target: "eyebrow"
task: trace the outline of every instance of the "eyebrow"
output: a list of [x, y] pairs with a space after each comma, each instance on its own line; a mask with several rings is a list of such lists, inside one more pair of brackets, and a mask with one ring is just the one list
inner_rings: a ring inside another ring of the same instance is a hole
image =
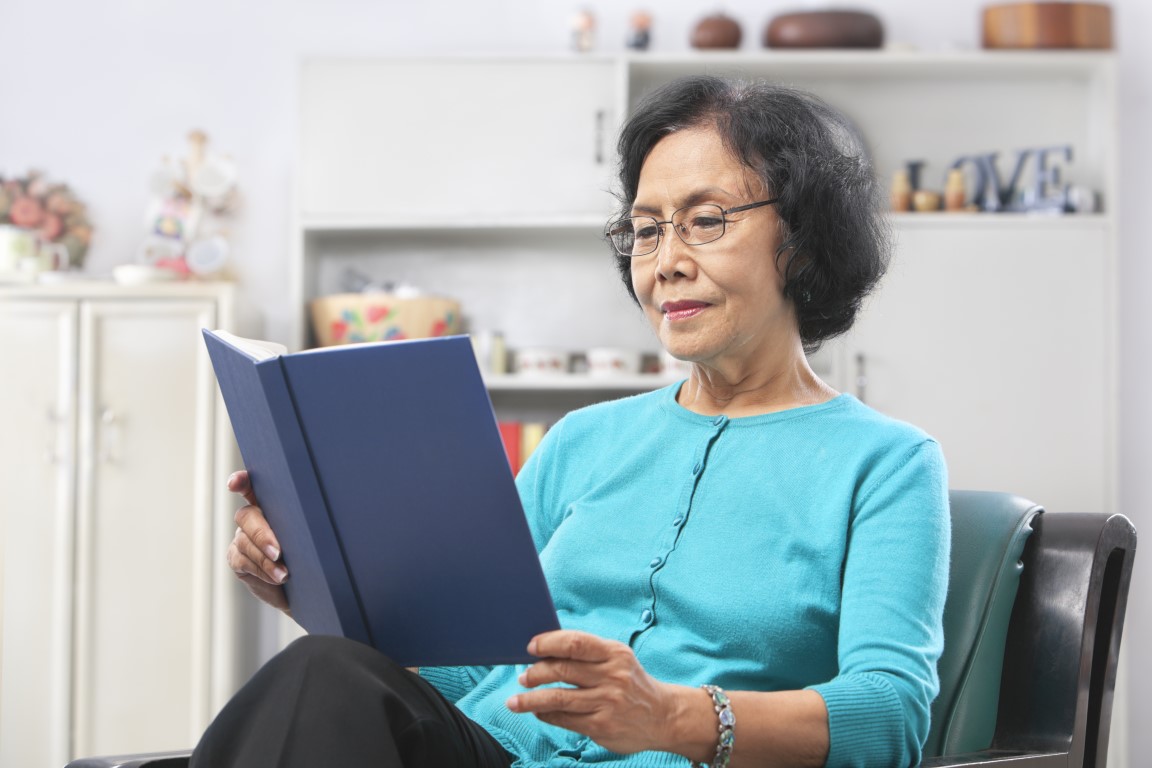
[[[719, 197], [735, 197], [730, 191], [717, 187], [709, 187], [694, 191], [680, 201], [676, 208], [688, 207], [708, 202], [713, 202]], [[659, 207], [633, 203], [632, 214], [660, 214], [663, 209]]]

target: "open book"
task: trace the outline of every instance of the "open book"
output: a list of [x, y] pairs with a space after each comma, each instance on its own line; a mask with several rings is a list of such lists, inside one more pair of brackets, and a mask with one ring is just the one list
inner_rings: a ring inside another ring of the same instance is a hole
[[559, 626], [500, 437], [496, 419], [467, 336], [331, 347], [290, 354], [281, 346], [208, 330], [202, 331], [253, 490], [280, 543], [289, 578], [285, 586], [293, 617], [309, 633], [342, 635], [373, 645], [404, 666], [470, 665], [531, 662], [525, 646], [533, 635]]

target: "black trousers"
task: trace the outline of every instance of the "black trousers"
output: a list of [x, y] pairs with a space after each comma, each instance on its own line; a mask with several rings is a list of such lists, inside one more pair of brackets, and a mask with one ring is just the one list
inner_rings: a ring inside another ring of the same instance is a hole
[[514, 759], [485, 729], [468, 718], [426, 681], [368, 646], [341, 638], [309, 636], [296, 641], [270, 661], [232, 698], [205, 732], [192, 757], [191, 768], [276, 768], [340, 766], [344, 768], [509, 768]]

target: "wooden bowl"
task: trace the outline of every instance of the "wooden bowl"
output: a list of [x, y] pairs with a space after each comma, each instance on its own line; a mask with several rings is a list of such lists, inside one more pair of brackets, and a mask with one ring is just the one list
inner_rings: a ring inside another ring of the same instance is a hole
[[878, 48], [882, 46], [884, 37], [883, 26], [877, 17], [869, 13], [855, 11], [832, 10], [826, 11], [786, 13], [778, 15], [770, 21], [764, 32], [763, 45], [770, 48]]
[[986, 6], [983, 16], [983, 47], [991, 49], [1112, 49], [1112, 12], [1110, 6], [1100, 3], [1066, 2], [1027, 2]]
[[702, 19], [693, 30], [690, 44], [696, 49], [734, 49], [739, 47], [742, 37], [741, 27], [737, 21], [721, 13], [717, 13]]

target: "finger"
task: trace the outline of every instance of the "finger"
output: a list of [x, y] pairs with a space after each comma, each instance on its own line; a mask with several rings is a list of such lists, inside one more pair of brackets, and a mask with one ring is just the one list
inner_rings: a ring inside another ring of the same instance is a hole
[[256, 498], [253, 490], [251, 486], [249, 473], [245, 470], [240, 470], [230, 475], [227, 482], [227, 486], [230, 491], [242, 495], [249, 505], [257, 506]]
[[252, 505], [239, 508], [235, 515], [235, 522], [253, 544], [270, 560], [274, 562], [280, 560], [281, 552], [279, 542], [259, 507]]
[[281, 564], [268, 558], [265, 554], [249, 537], [242, 529], [238, 528], [228, 550], [227, 559], [232, 570], [238, 574], [247, 574], [261, 579], [270, 584], [278, 585], [283, 583], [288, 575], [286, 568]]
[[611, 656], [613, 647], [621, 644], [587, 633], [574, 630], [555, 630], [535, 636], [529, 643], [528, 652], [542, 658], [565, 658], [588, 662], [600, 662], [608, 660]]
[[268, 584], [257, 578], [246, 574], [238, 574], [239, 578], [256, 598], [285, 613], [291, 615], [288, 605], [287, 596], [282, 587]]
[[524, 688], [532, 688], [552, 683], [565, 683], [583, 688], [593, 687], [603, 679], [604, 675], [603, 663], [551, 658], [535, 663], [519, 675], [518, 681]]
[[598, 696], [592, 692], [568, 688], [547, 688], [514, 695], [507, 700], [506, 705], [512, 712], [533, 713], [537, 715], [552, 713], [566, 713], [570, 715], [585, 715], [598, 711], [602, 705]]

